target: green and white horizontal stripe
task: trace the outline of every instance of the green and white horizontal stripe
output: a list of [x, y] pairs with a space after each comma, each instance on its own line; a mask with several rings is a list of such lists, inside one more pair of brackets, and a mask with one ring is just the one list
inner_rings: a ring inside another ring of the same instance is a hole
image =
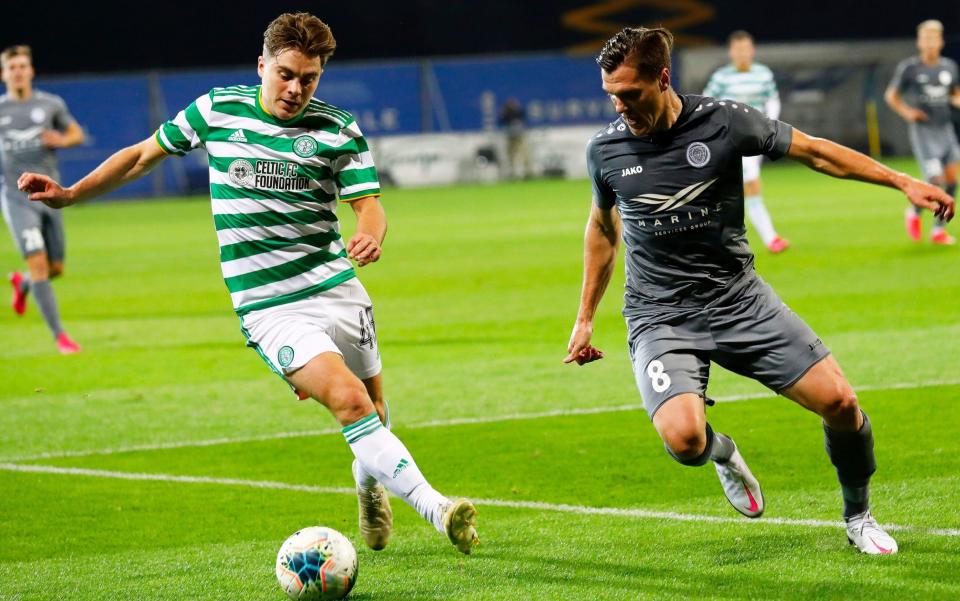
[[733, 100], [750, 106], [764, 112], [766, 105], [771, 99], [778, 98], [778, 92], [772, 71], [767, 67], [761, 64], [753, 63], [748, 71], [738, 71], [733, 65], [728, 65], [717, 70], [711, 77], [704, 91], [704, 95], [716, 98]]
[[155, 139], [166, 153], [181, 155], [202, 146], [208, 154], [211, 202], [223, 274], [235, 309], [240, 316], [255, 310], [299, 300], [331, 288], [356, 276], [346, 254], [336, 214], [337, 202], [380, 194], [379, 180], [370, 150], [351, 114], [314, 99], [300, 116], [282, 122], [265, 111], [259, 101], [260, 86], [236, 86], [211, 90], [158, 129]]
[[381, 422], [377, 413], [374, 412], [355, 423], [342, 428], [342, 432], [347, 442], [352, 444], [383, 427]]

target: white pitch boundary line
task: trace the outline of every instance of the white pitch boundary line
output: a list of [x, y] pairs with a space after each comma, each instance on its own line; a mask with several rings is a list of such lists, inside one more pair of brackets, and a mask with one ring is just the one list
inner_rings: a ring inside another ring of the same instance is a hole
[[[843, 528], [842, 522], [809, 519], [767, 518], [752, 520], [741, 518], [659, 511], [635, 508], [596, 507], [528, 501], [517, 501], [478, 498], [473, 501], [480, 507], [486, 506], [587, 515], [596, 515], [644, 519], [708, 523], [733, 523], [741, 525], [771, 525], [819, 528]], [[39, 465], [27, 465], [11, 463], [0, 463], [0, 470], [16, 472], [94, 477], [127, 480], [234, 486], [271, 490], [279, 490], [321, 494], [355, 495], [355, 488], [300, 485], [281, 482], [197, 476], [184, 476], [155, 473], [124, 472]], [[928, 535], [948, 537], [960, 537], [960, 529], [926, 528], [909, 525], [885, 524], [885, 528], [890, 531], [914, 532]]]
[[[281, 432], [258, 435], [168, 442], [86, 450], [49, 452], [22, 456], [0, 457], [0, 461], [17, 462], [102, 455], [110, 455], [130, 452], [166, 450], [274, 440], [340, 434], [341, 428], [327, 428], [325, 429]], [[561, 409], [538, 412], [456, 418], [445, 420], [433, 420], [399, 425], [400, 430], [503, 422], [568, 416], [587, 415], [643, 410], [643, 404], [626, 404], [606, 407]], [[923, 388], [937, 386], [960, 385], [960, 379], [923, 382], [906, 382], [886, 384], [855, 386], [856, 391], [867, 391]], [[778, 396], [772, 392], [711, 397], [718, 402], [732, 402], [770, 398]]]

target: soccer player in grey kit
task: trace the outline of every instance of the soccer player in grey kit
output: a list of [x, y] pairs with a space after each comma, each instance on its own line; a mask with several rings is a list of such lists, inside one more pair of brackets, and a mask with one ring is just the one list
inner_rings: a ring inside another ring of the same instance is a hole
[[[907, 122], [911, 148], [926, 180], [942, 187], [952, 196], [956, 193], [958, 164], [960, 160], [960, 146], [951, 120], [950, 105], [960, 108], [960, 75], [956, 61], [940, 56], [944, 43], [942, 22], [928, 19], [917, 27], [917, 46], [920, 55], [903, 60], [899, 63], [885, 94], [886, 103]], [[922, 238], [920, 207], [906, 207], [905, 224], [908, 235], [917, 242]], [[936, 218], [930, 239], [934, 244], [951, 245], [956, 243], [956, 239], [945, 231], [943, 218]]]
[[9, 277], [13, 290], [12, 308], [19, 315], [24, 315], [28, 293], [32, 292], [36, 303], [55, 339], [59, 352], [66, 354], [78, 352], [80, 348], [63, 329], [50, 280], [64, 273], [65, 239], [62, 213], [28, 200], [26, 194], [18, 190], [17, 181], [22, 172], [40, 172], [55, 178], [59, 178], [55, 150], [81, 144], [84, 139], [83, 131], [70, 114], [63, 100], [57, 96], [33, 89], [32, 82], [34, 75], [31, 50], [27, 45], [7, 47], [0, 55], [0, 66], [7, 93], [0, 97], [0, 155], [3, 172], [0, 182], [0, 201], [4, 218], [19, 249], [27, 264], [26, 273], [15, 272]]
[[666, 29], [625, 28], [607, 42], [598, 57], [603, 87], [621, 117], [592, 137], [586, 153], [594, 200], [585, 234], [584, 277], [579, 310], [564, 362], [583, 364], [604, 357], [591, 343], [595, 311], [611, 277], [621, 236], [626, 248], [625, 315], [635, 376], [647, 410], [670, 455], [685, 466], [700, 466], [712, 459], [730, 505], [748, 517], [759, 517], [764, 509], [763, 492], [732, 439], [711, 429], [705, 414], [709, 361], [758, 381], [822, 417], [827, 452], [840, 480], [848, 540], [865, 554], [895, 554], [898, 545], [873, 519], [868, 504], [868, 482], [875, 469], [871, 426], [839, 366], [819, 338], [753, 270], [754, 259], [745, 236], [741, 157], [762, 154], [774, 160], [786, 155], [828, 175], [899, 188], [914, 205], [929, 209], [948, 221], [954, 214], [954, 200], [939, 188], [894, 171], [857, 152], [824, 139], [811, 137], [746, 105], [701, 96], [677, 94], [670, 86], [672, 36]]

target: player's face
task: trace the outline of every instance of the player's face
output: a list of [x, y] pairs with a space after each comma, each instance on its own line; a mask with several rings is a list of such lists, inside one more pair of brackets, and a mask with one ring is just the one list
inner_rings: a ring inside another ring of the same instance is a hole
[[21, 90], [29, 86], [32, 81], [34, 76], [34, 72], [30, 58], [25, 55], [17, 55], [2, 61], [2, 78], [7, 87], [13, 90]]
[[258, 63], [258, 72], [262, 80], [261, 100], [265, 108], [274, 116], [280, 119], [289, 119], [298, 115], [306, 106], [315, 92], [322, 69], [320, 57], [309, 57], [297, 50], [291, 49], [280, 52], [278, 56], [260, 56]]
[[918, 33], [917, 42], [917, 47], [921, 54], [939, 55], [944, 45], [943, 35], [941, 30], [934, 28], [925, 28]]
[[642, 77], [635, 67], [623, 64], [610, 73], [601, 70], [603, 90], [607, 93], [614, 105], [616, 112], [620, 114], [632, 133], [640, 135], [652, 131], [666, 112], [668, 97], [666, 92], [669, 88], [669, 70], [664, 68], [658, 80]]
[[744, 38], [735, 40], [729, 45], [729, 56], [733, 65], [739, 69], [747, 69], [753, 62], [755, 54], [755, 48], [753, 43], [750, 39]]

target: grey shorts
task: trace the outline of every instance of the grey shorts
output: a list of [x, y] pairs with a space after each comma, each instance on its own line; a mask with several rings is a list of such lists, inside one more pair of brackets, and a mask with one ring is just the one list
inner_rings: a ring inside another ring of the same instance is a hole
[[909, 137], [913, 153], [920, 166], [924, 179], [929, 180], [943, 176], [945, 166], [954, 163], [960, 162], [960, 148], [955, 131], [952, 124], [936, 127], [913, 124], [909, 127]]
[[24, 258], [37, 253], [46, 252], [51, 262], [62, 262], [65, 257], [65, 234], [62, 212], [39, 203], [27, 200], [25, 196], [17, 191], [11, 191], [7, 186], [0, 190], [0, 203], [3, 215], [13, 238], [21, 254]]
[[770, 286], [753, 274], [733, 291], [700, 309], [653, 320], [627, 317], [630, 354], [636, 381], [646, 409], [651, 418], [664, 402], [679, 394], [690, 392], [705, 397], [711, 361], [733, 372], [756, 380], [777, 393], [795, 383], [815, 364], [829, 355], [829, 351], [809, 326], [784, 304]]

